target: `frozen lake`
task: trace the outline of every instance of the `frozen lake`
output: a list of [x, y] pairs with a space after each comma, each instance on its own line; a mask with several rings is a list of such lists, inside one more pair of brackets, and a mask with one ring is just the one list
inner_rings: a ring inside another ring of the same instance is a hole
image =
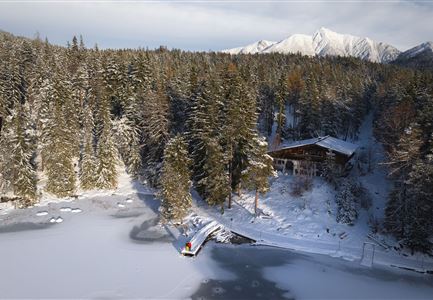
[[[182, 257], [179, 253], [179, 244], [173, 234], [157, 224], [156, 206], [148, 198], [142, 201], [137, 198], [129, 209], [118, 209], [119, 203], [116, 199], [109, 208], [101, 208], [101, 201], [81, 200], [73, 204], [83, 211], [75, 214], [63, 204], [52, 204], [47, 209], [47, 214], [40, 212], [40, 208], [34, 208], [11, 215], [7, 222], [0, 223], [0, 298], [192, 298], [196, 299], [211, 298], [217, 299], [338, 298], [350, 298], [427, 299], [433, 297], [433, 276], [388, 268], [368, 268], [360, 266], [358, 262], [350, 262], [325, 256], [296, 253], [281, 249], [243, 245], [229, 245], [208, 243], [197, 258]], [[63, 219], [60, 223], [48, 222], [54, 217]], [[13, 217], [18, 223], [10, 222]]]

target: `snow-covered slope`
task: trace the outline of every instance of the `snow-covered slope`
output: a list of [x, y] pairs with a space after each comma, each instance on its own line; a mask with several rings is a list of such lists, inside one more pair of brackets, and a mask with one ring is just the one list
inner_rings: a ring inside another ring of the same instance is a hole
[[312, 36], [301, 34], [294, 34], [286, 39], [274, 44], [263, 51], [263, 53], [269, 53], [273, 52], [284, 53], [300, 53], [304, 55], [315, 56], [315, 50], [313, 46], [313, 40]]
[[311, 36], [302, 34], [295, 34], [279, 42], [271, 44], [261, 50], [253, 45], [263, 42], [254, 43], [248, 46], [226, 50], [224, 52], [232, 54], [245, 53], [300, 53], [304, 55], [315, 56], [313, 55], [324, 56], [351, 56], [375, 62], [389, 62], [395, 60], [400, 53], [400, 51], [394, 47], [384, 43], [374, 41], [370, 39], [346, 34], [340, 34], [332, 31], [326, 28], [322, 27]]
[[221, 52], [232, 54], [253, 54], [262, 52], [263, 50], [276, 43], [276, 42], [264, 40], [260, 40], [260, 41], [250, 44], [244, 47], [240, 47], [231, 49], [224, 50]]
[[428, 53], [433, 53], [433, 42], [429, 41], [431, 42], [426, 42], [412, 48], [402, 53], [401, 53], [399, 58], [406, 59], [415, 57], [425, 52]]
[[364, 38], [345, 34], [339, 34], [322, 27], [313, 35], [313, 45], [315, 48], [315, 53], [321, 56], [332, 55], [347, 56], [351, 56], [375, 62], [388, 62], [393, 60], [401, 53], [395, 48], [386, 44], [376, 42], [368, 38]]
[[425, 70], [433, 70], [433, 42], [425, 42], [402, 53], [401, 53], [393, 63], [402, 66], [415, 68]]

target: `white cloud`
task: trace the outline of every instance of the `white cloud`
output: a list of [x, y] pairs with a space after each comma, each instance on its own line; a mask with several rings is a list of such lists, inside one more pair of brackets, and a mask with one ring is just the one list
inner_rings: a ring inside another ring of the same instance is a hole
[[51, 41], [63, 45], [75, 34], [82, 34], [89, 46], [97, 42], [102, 47], [147, 47], [152, 48], [164, 45], [177, 48], [195, 50], [217, 50], [246, 44], [259, 39], [280, 40], [293, 33], [302, 33], [311, 34], [320, 27], [324, 26], [338, 32], [365, 36], [392, 44], [403, 50], [426, 40], [433, 40], [433, 6], [428, 4], [419, 4], [411, 2], [309, 2], [305, 3], [293, 2], [217, 2], [207, 3], [177, 2], [133, 2], [129, 1], [109, 2], [35, 2], [0, 3], [0, 28], [19, 35], [32, 36], [37, 31]]

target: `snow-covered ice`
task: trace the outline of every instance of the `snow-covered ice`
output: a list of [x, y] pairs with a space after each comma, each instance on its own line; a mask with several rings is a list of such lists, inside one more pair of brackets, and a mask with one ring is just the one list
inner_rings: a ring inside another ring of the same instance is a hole
[[[322, 297], [339, 293], [344, 298], [349, 295], [374, 296], [381, 298], [387, 295], [410, 295], [413, 299], [433, 294], [431, 277], [401, 270], [370, 268], [366, 269], [355, 262], [346, 262], [339, 259], [318, 255], [307, 255], [267, 247], [208, 243], [196, 258], [188, 258], [180, 255], [180, 249], [188, 239], [172, 226], [162, 226], [158, 222], [158, 202], [151, 194], [136, 194], [100, 196], [79, 199], [73, 202], [73, 208], [82, 210], [81, 214], [61, 213], [62, 225], [55, 225], [61, 207], [66, 207], [64, 202], [54, 202], [45, 206], [47, 222], [52, 216], [54, 224], [44, 223], [43, 216], [35, 216], [40, 207], [11, 211], [0, 225], [0, 257], [3, 257], [0, 275], [0, 298], [189, 298], [263, 298], [272, 299], [290, 295], [296, 298], [307, 298], [312, 295]], [[190, 217], [192, 230], [197, 230], [209, 221], [193, 213]], [[135, 200], [122, 210], [117, 207], [117, 203], [124, 202], [128, 198]], [[316, 286], [321, 293], [314, 294], [310, 285]], [[370, 293], [365, 284], [372, 284], [375, 288]]]
[[353, 263], [339, 260], [334, 258], [321, 256], [311, 256], [305, 257], [301, 256], [294, 256], [290, 261], [278, 266], [265, 268], [264, 273], [264, 277], [272, 281], [276, 282], [278, 287], [288, 289], [296, 299], [405, 299], [431, 299], [433, 294], [433, 279], [431, 275], [422, 275], [411, 272], [378, 268], [373, 269], [364, 267], [355, 267]]
[[[99, 197], [78, 200], [73, 204], [83, 209], [83, 213], [76, 215], [65, 214], [62, 226], [52, 226], [45, 229], [29, 230], [17, 226], [25, 220], [42, 221], [31, 217], [37, 208], [13, 211], [14, 218], [7, 220], [8, 226], [17, 227], [13, 232], [0, 232], [0, 255], [3, 259], [0, 275], [0, 298], [166, 298], [184, 298], [192, 294], [204, 279], [214, 278], [219, 269], [205, 254], [192, 260], [179, 255], [179, 246], [174, 239], [165, 240], [159, 237], [153, 242], [144, 243], [131, 237], [135, 227], [139, 234], [141, 224], [157, 217], [157, 200], [139, 195], [134, 195], [136, 205], [131, 210], [141, 209], [141, 216], [118, 218], [110, 215], [118, 209], [116, 204], [121, 196]], [[47, 210], [58, 212], [63, 203], [52, 203]], [[168, 232], [155, 225], [154, 230], [158, 230], [168, 237]], [[55, 215], [52, 219], [54, 223], [60, 219]], [[146, 235], [146, 230], [140, 233]], [[0, 228], [6, 225], [2, 223]]]
[[[158, 202], [150, 196], [132, 195], [135, 207], [130, 210], [140, 210], [142, 215], [118, 218], [111, 215], [118, 209], [116, 205], [122, 196], [116, 196], [88, 198], [77, 201], [73, 204], [83, 209], [83, 213], [76, 215], [66, 214], [62, 226], [19, 226], [25, 220], [41, 221], [35, 217], [36, 207], [12, 212], [15, 220], [8, 220], [9, 225], [0, 224], [0, 229], [7, 225], [10, 230], [0, 231], [0, 257], [7, 258], [2, 260], [2, 270], [0, 274], [0, 298], [7, 298], [182, 298], [261, 298], [272, 299], [290, 295], [296, 298], [327, 297], [338, 295], [342, 298], [348, 298], [352, 296], [384, 298], [402, 295], [408, 298], [425, 298], [433, 293], [432, 277], [402, 270], [383, 269], [376, 266], [372, 269], [363, 267], [358, 264], [320, 255], [305, 255], [286, 250], [260, 246], [207, 244], [196, 258], [188, 258], [180, 255], [179, 250], [185, 239], [176, 228], [170, 227], [166, 229], [157, 222]], [[58, 211], [63, 203], [53, 203], [47, 210]], [[199, 227], [207, 221], [197, 216], [192, 217]]]

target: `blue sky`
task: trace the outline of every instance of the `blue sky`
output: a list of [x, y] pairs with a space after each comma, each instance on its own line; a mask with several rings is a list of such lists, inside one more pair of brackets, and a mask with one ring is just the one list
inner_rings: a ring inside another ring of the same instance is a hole
[[53, 43], [64, 45], [74, 35], [82, 34], [87, 45], [92, 46], [96, 43], [103, 48], [131, 48], [144, 47], [154, 48], [160, 45], [188, 50], [217, 50], [244, 45], [262, 39], [278, 41], [294, 33], [312, 34], [322, 26], [338, 32], [368, 37], [394, 45], [401, 50], [405, 50], [422, 42], [433, 40], [433, 2], [395, 1], [286, 1], [282, 0], [266, 1], [251, 0], [223, 1], [101, 1], [68, 0], [64, 1], [43, 0], [9, 1], [0, 0], [0, 29], [22, 36], [33, 37], [38, 31], [41, 37], [47, 37]]

